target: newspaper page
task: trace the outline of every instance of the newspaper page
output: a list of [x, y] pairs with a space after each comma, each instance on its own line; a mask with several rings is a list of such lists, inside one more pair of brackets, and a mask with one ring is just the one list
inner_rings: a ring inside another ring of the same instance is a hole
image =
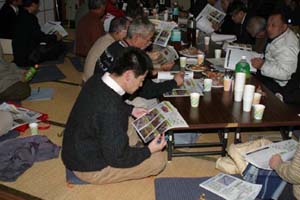
[[174, 61], [178, 59], [179, 57], [177, 51], [171, 46], [163, 47], [156, 45], [154, 45], [153, 50], [153, 52], [159, 52], [159, 56], [157, 58], [152, 60], [152, 61], [154, 65], [159, 64], [161, 65], [171, 61]]
[[159, 20], [151, 19], [150, 21], [155, 25], [155, 29], [156, 29], [154, 36], [155, 39], [154, 40], [153, 44], [160, 45], [158, 46], [166, 47], [171, 36], [172, 30], [178, 25], [174, 22], [168, 22]]
[[157, 135], [163, 133], [172, 128], [187, 127], [188, 127], [188, 125], [178, 111], [171, 103], [167, 101], [163, 101], [156, 106], [152, 109], [146, 114], [139, 118], [135, 120], [132, 124], [135, 129], [140, 136], [144, 143], [148, 143], [150, 141]]
[[196, 18], [197, 28], [204, 32], [209, 34], [210, 33], [214, 32], [214, 30], [212, 27], [212, 23], [221, 24], [223, 20], [226, 15], [227, 14], [217, 9], [209, 4], [206, 4], [205, 8], [204, 8]]
[[200, 187], [202, 187], [207, 190], [218, 195], [227, 200], [254, 200], [259, 193], [262, 187], [262, 185], [254, 184], [247, 182], [233, 176], [221, 173], [207, 180], [200, 184]]
[[226, 69], [235, 70], [235, 65], [241, 60], [242, 56], [246, 56], [246, 59], [250, 66], [250, 70], [251, 72], [255, 72], [258, 70], [252, 66], [251, 63], [251, 59], [256, 57], [261, 58], [262, 58], [262, 54], [257, 53], [257, 52], [246, 50], [239, 49], [233, 48], [227, 48], [224, 67]]
[[181, 87], [173, 89], [172, 91], [168, 92], [163, 94], [164, 97], [173, 97], [186, 96], [190, 96], [190, 92], [191, 93], [195, 92], [200, 93], [201, 96], [203, 96], [203, 84], [201, 80], [202, 79], [185, 79], [183, 84]]
[[34, 122], [38, 122], [40, 120], [36, 119], [41, 116], [41, 113], [35, 112], [21, 107], [17, 107], [11, 104], [3, 103], [0, 106], [0, 110], [10, 112], [13, 118], [13, 125], [12, 129], [13, 129], [22, 125]]
[[268, 170], [272, 170], [269, 165], [269, 161], [274, 154], [280, 154], [282, 158], [283, 161], [287, 161], [292, 159], [296, 151], [297, 146], [298, 142], [292, 139], [288, 140], [282, 141], [281, 142], [273, 143], [270, 144], [251, 151], [252, 152], [248, 152], [243, 156], [245, 156], [245, 160], [249, 162], [255, 166], [259, 168]]
[[41, 31], [45, 33], [46, 34], [55, 34], [53, 33], [57, 32], [63, 37], [67, 36], [68, 34], [65, 29], [61, 26], [61, 22], [53, 21], [49, 21], [47, 22], [41, 27]]

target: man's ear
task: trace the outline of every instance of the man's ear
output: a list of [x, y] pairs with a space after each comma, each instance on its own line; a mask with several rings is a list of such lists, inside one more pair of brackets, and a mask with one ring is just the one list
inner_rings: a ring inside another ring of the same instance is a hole
[[131, 82], [132, 78], [134, 75], [133, 71], [131, 70], [126, 70], [128, 71], [124, 72], [124, 77], [126, 81], [127, 82]]

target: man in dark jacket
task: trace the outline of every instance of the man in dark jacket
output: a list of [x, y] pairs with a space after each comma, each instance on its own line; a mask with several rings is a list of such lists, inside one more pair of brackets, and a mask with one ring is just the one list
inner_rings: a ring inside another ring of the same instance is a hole
[[42, 62], [48, 60], [55, 60], [63, 51], [62, 42], [57, 42], [63, 38], [57, 33], [50, 35], [48, 35], [42, 32], [39, 24], [38, 19], [35, 14], [38, 12], [39, 6], [39, 0], [24, 0], [23, 3], [24, 10], [18, 15], [17, 20], [15, 32], [12, 42], [13, 49], [14, 61], [18, 66], [25, 67], [31, 66]]
[[137, 135], [132, 129], [132, 125], [128, 123], [129, 119], [131, 115], [138, 117], [145, 113], [146, 109], [134, 108], [124, 102], [122, 96], [126, 93], [132, 94], [142, 85], [147, 73], [151, 70], [152, 66], [150, 58], [142, 51], [136, 48], [128, 47], [119, 58], [115, 60], [111, 73], [107, 72], [102, 76], [98, 74], [93, 75], [86, 83], [80, 93], [73, 107], [68, 120], [64, 134], [62, 149], [62, 159], [67, 169], [71, 170], [77, 177], [83, 181], [94, 184], [103, 184], [119, 182], [127, 180], [142, 178], [160, 173], [165, 168], [166, 162], [166, 155], [161, 151], [166, 145], [164, 134], [156, 136], [147, 146], [137, 147], [136, 139]]

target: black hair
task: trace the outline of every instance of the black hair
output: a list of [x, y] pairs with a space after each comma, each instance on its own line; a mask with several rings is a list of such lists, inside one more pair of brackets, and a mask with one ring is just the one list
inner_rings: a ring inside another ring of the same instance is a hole
[[23, 4], [22, 5], [23, 7], [27, 7], [31, 6], [32, 3], [38, 4], [41, 2], [38, 0], [23, 0]]
[[231, 15], [233, 15], [241, 11], [246, 12], [247, 12], [247, 8], [245, 4], [243, 2], [239, 1], [234, 1], [229, 5], [228, 9], [228, 13]]
[[90, 10], [93, 9], [97, 9], [101, 7], [101, 6], [105, 6], [106, 1], [104, 0], [88, 0], [88, 6]]
[[124, 17], [116, 17], [114, 18], [113, 18], [110, 24], [109, 33], [112, 33], [127, 29], [127, 21], [129, 20]]
[[275, 10], [271, 13], [269, 17], [271, 16], [278, 15], [280, 16], [280, 18], [284, 24], [288, 24], [288, 20], [284, 12], [280, 9], [277, 9]]
[[118, 76], [120, 76], [125, 72], [132, 69], [136, 77], [143, 75], [148, 71], [152, 71], [153, 66], [152, 62], [149, 56], [142, 50], [135, 47], [126, 47], [123, 52], [121, 56], [115, 60], [114, 59], [113, 67], [111, 72], [117, 75]]

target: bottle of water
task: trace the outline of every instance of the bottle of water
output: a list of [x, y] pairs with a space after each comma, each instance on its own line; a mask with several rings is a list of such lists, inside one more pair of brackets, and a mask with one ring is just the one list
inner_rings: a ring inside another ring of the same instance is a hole
[[236, 74], [237, 72], [241, 72], [245, 73], [247, 78], [251, 77], [250, 76], [250, 64], [247, 62], [246, 57], [247, 56], [242, 56], [241, 60], [236, 64], [235, 69]]
[[189, 16], [187, 27], [187, 40], [190, 46], [191, 46], [195, 47], [196, 45], [196, 23], [195, 19], [191, 13]]
[[174, 2], [173, 10], [172, 12], [172, 16], [173, 22], [174, 20], [177, 24], [178, 23], [178, 19], [179, 11], [178, 3], [176, 2]]
[[38, 65], [33, 66], [35, 67], [30, 67], [26, 73], [25, 74], [25, 79], [26, 81], [30, 81], [36, 73], [37, 71]]

